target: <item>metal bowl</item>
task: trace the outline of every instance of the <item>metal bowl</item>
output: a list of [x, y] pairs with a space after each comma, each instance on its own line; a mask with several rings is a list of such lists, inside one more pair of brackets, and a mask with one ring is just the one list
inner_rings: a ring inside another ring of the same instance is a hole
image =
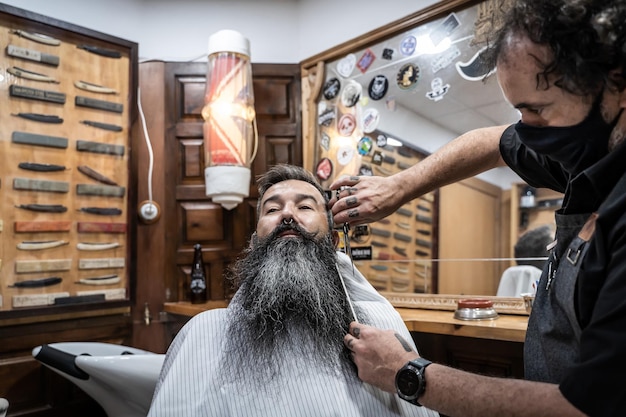
[[493, 307], [493, 302], [489, 300], [479, 299], [467, 299], [463, 300], [459, 300], [458, 303], [457, 309], [454, 314], [454, 319], [465, 320], [491, 320], [495, 319], [499, 316]]

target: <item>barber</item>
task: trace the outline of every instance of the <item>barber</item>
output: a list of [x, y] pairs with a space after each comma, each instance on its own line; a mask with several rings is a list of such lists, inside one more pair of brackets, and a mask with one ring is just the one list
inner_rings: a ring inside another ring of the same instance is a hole
[[330, 188], [343, 190], [331, 203], [335, 223], [366, 223], [387, 216], [406, 202], [436, 188], [506, 164], [531, 186], [549, 188], [565, 194], [563, 205], [556, 213], [556, 244], [543, 271], [529, 323], [524, 349], [525, 380], [493, 378], [460, 371], [422, 359], [392, 332], [353, 323], [343, 342], [351, 351], [361, 379], [415, 403], [419, 403], [450, 416], [626, 416], [626, 385], [620, 382], [626, 374], [626, 218], [626, 147], [623, 142], [626, 130], [624, 75], [626, 54], [626, 0], [521, 0], [512, 4], [486, 56], [497, 69], [497, 78], [505, 97], [522, 115], [519, 124], [481, 129], [462, 135], [413, 167], [388, 178], [372, 177], [348, 177], [337, 180]]

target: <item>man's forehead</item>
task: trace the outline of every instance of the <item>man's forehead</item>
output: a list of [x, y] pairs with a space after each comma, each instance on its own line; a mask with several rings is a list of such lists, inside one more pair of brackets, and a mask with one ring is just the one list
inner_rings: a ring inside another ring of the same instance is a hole
[[312, 198], [319, 203], [323, 203], [323, 197], [315, 186], [305, 181], [291, 179], [293, 180], [286, 180], [275, 184], [268, 188], [264, 194], [263, 201], [270, 199], [274, 199], [279, 196], [283, 196], [285, 198], [301, 198], [305, 196]]
[[528, 60], [535, 63], [536, 67], [543, 69], [553, 61], [554, 55], [548, 44], [540, 44], [533, 41], [524, 33], [515, 32], [507, 34], [498, 60], [511, 60], [519, 62], [521, 60]]

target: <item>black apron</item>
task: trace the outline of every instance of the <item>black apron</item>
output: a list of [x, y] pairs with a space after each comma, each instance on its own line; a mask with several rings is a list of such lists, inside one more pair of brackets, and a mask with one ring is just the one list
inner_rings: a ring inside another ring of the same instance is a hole
[[579, 361], [581, 329], [576, 314], [576, 286], [581, 265], [590, 245], [588, 243], [595, 231], [595, 222], [604, 205], [609, 205], [626, 193], [626, 173], [624, 173], [595, 213], [591, 214], [575, 214], [565, 215], [557, 213], [555, 218], [557, 226], [556, 238], [557, 244], [552, 250], [548, 261], [542, 273], [529, 320], [524, 347], [524, 357], [525, 379], [553, 383], [560, 383], [570, 367]]
[[588, 236], [582, 237], [578, 235], [588, 219], [593, 222], [596, 216], [587, 214], [574, 214], [570, 215], [556, 214], [556, 245], [552, 251], [541, 276], [529, 321], [524, 348], [525, 379], [544, 382], [559, 383], [564, 377], [569, 367], [578, 361], [581, 329], [576, 316], [575, 305], [575, 292], [577, 279], [581, 263], [588, 249]]

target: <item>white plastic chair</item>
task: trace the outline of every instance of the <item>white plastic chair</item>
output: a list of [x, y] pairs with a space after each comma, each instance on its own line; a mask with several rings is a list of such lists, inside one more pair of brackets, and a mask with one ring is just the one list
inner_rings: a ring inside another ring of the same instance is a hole
[[513, 297], [520, 297], [521, 294], [528, 293], [534, 294], [535, 290], [534, 283], [539, 280], [542, 272], [539, 268], [531, 265], [518, 265], [506, 269], [501, 277], [496, 296]]

